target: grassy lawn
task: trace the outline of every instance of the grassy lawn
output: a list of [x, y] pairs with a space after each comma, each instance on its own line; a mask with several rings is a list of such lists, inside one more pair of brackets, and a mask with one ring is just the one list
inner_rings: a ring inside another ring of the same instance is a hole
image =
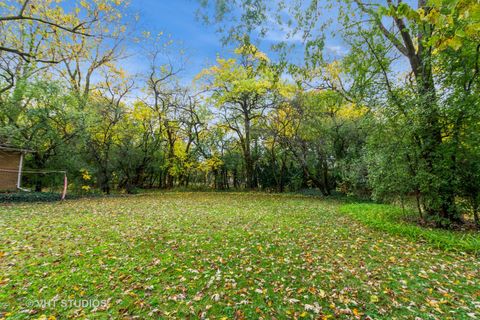
[[480, 318], [480, 260], [473, 254], [441, 250], [425, 242], [403, 237], [365, 226], [349, 215], [340, 212], [341, 203], [312, 197], [242, 193], [154, 193], [128, 197], [71, 200], [61, 203], [0, 205], [0, 318], [15, 319], [45, 318], [134, 319], [204, 318], [215, 319], [329, 318], [360, 319], [466, 319]]
[[480, 232], [471, 230], [469, 231], [454, 231], [435, 228], [431, 228], [423, 227], [411, 221], [411, 217], [416, 218], [417, 213], [410, 211], [391, 205], [387, 205], [371, 203], [361, 203], [359, 204], [351, 204], [345, 205], [340, 208], [340, 212], [347, 214], [367, 225], [378, 230], [394, 234], [399, 234], [409, 238], [414, 241], [426, 241], [431, 245], [438, 248], [449, 250], [474, 253], [480, 256]]

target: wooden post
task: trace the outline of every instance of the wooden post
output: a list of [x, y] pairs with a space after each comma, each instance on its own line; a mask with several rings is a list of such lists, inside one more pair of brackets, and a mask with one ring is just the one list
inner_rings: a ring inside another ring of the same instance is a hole
[[20, 158], [18, 171], [17, 184], [17, 189], [20, 189], [21, 185], [21, 178], [23, 163], [23, 152], [20, 153]]
[[61, 200], [64, 200], [66, 196], [67, 191], [68, 181], [66, 171], [64, 174], [64, 186], [61, 198]]

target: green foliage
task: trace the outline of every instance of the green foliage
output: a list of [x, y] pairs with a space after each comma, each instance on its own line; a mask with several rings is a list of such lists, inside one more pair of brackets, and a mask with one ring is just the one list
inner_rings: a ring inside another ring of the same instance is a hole
[[277, 106], [278, 102], [293, 95], [294, 88], [280, 79], [278, 71], [270, 62], [267, 56], [251, 43], [247, 36], [235, 51], [238, 59], [217, 59], [217, 65], [203, 71], [196, 77], [204, 82], [204, 87], [212, 93], [206, 102], [211, 102], [218, 108], [221, 121], [220, 125], [237, 137], [243, 157], [247, 188], [255, 189], [259, 183], [255, 172], [256, 158], [252, 149], [252, 142], [258, 138], [258, 131], [263, 123], [264, 114]]
[[32, 202], [53, 202], [58, 201], [62, 198], [60, 193], [46, 192], [19, 192], [17, 193], [4, 193], [0, 194], [0, 203], [12, 203], [27, 202], [25, 203]]

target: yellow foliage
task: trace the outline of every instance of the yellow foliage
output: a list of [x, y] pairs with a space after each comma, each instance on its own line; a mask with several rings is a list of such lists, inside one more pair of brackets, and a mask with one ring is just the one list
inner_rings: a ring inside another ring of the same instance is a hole
[[82, 179], [86, 181], [91, 180], [91, 176], [88, 171], [89, 170], [83, 169], [80, 170], [80, 171], [82, 175]]
[[246, 56], [253, 60], [258, 60], [266, 62], [270, 61], [267, 55], [258, 49], [255, 45], [251, 44], [245, 44], [235, 49], [234, 52], [235, 54], [240, 55]]
[[353, 120], [358, 119], [364, 116], [368, 111], [368, 109], [364, 106], [359, 106], [355, 104], [351, 103], [350, 103], [342, 105], [338, 110], [336, 114], [340, 117], [347, 119]]
[[223, 161], [216, 155], [213, 155], [212, 157], [205, 160], [198, 165], [199, 169], [207, 173], [208, 172], [212, 170], [215, 170], [219, 168], [223, 165]]
[[335, 80], [339, 79], [339, 76], [341, 72], [341, 69], [340, 62], [336, 60], [326, 66], [325, 71], [329, 76], [331, 79]]

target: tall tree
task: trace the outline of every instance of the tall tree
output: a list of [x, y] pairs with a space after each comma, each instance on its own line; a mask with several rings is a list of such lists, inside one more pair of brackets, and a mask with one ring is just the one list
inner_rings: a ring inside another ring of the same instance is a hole
[[217, 59], [217, 65], [203, 71], [198, 77], [205, 79], [207, 88], [211, 93], [210, 99], [218, 109], [218, 113], [225, 125], [237, 135], [242, 151], [245, 164], [246, 182], [247, 187], [253, 189], [257, 187], [254, 171], [255, 165], [255, 159], [252, 154], [252, 140], [255, 128], [265, 111], [275, 105], [277, 96], [276, 91], [280, 88], [279, 75], [270, 66], [270, 62], [266, 55], [248, 41], [235, 50], [239, 59]]
[[[108, 22], [113, 16], [117, 15], [118, 9], [122, 6], [122, 2], [117, 0], [97, 1], [79, 1], [70, 9], [66, 6], [61, 6], [62, 1], [46, 0], [12, 0], [0, 5], [0, 31], [3, 36], [0, 41], [0, 51], [2, 55], [8, 53], [13, 54], [26, 61], [34, 61], [48, 63], [57, 63], [63, 60], [62, 56], [58, 54], [59, 45], [58, 38], [62, 38], [68, 43], [76, 37], [94, 37], [98, 36], [92, 28]], [[28, 26], [41, 30], [40, 41], [34, 50], [27, 50], [14, 38], [24, 33]]]
[[[343, 27], [343, 36], [356, 56], [350, 55], [352, 60], [364, 61], [363, 66], [358, 63], [353, 63], [358, 69], [349, 69], [355, 75], [332, 88], [341, 92], [365, 93], [365, 86], [377, 86], [376, 93], [368, 97], [349, 97], [364, 105], [367, 101], [372, 110], [380, 111], [379, 106], [386, 103], [395, 107], [400, 114], [408, 108], [399, 93], [398, 72], [393, 72], [395, 57], [401, 57], [407, 61], [407, 77], [402, 77], [413, 100], [407, 99], [413, 107], [415, 116], [411, 139], [403, 140], [406, 148], [418, 148], [418, 159], [410, 161], [417, 164], [414, 173], [427, 215], [442, 223], [459, 222], [460, 217], [455, 200], [457, 192], [455, 173], [458, 166], [457, 150], [461, 144], [458, 138], [456, 145], [444, 137], [453, 133], [445, 123], [451, 123], [452, 128], [462, 128], [466, 109], [456, 115], [444, 113], [451, 106], [445, 98], [454, 91], [444, 87], [439, 94], [440, 84], [448, 74], [463, 74], [464, 91], [470, 93], [478, 78], [478, 22], [478, 5], [473, 1], [462, 1], [450, 2], [419, 0], [414, 6], [400, 0], [374, 1], [353, 0], [349, 1], [339, 1], [332, 12], [338, 16], [337, 20]], [[307, 74], [326, 62], [322, 49], [326, 38], [324, 31], [327, 24], [322, 16], [332, 4], [308, 0], [291, 2], [283, 1], [274, 2], [256, 1], [254, 5], [249, 1], [238, 0], [234, 1], [201, 1], [205, 7], [213, 6], [214, 10], [206, 10], [207, 15], [213, 11], [216, 23], [227, 18], [229, 26], [233, 20], [236, 28], [226, 29], [229, 36], [240, 32], [256, 33], [260, 36], [267, 35], [272, 29], [268, 24], [283, 30], [286, 37], [299, 33], [304, 39]], [[448, 63], [449, 69], [437, 68], [442, 51], [446, 56], [458, 58], [463, 55], [463, 64]], [[467, 104], [462, 104], [462, 108], [466, 108]]]
[[125, 119], [127, 112], [125, 104], [125, 100], [132, 89], [134, 85], [133, 80], [128, 78], [122, 79], [111, 77], [106, 75], [104, 80], [99, 86], [91, 100], [94, 111], [89, 113], [87, 119], [88, 122], [87, 127], [88, 132], [86, 138], [86, 143], [85, 147], [97, 169], [97, 181], [100, 189], [109, 195], [112, 185], [112, 171], [114, 160], [112, 159], [114, 148], [119, 143], [122, 133], [121, 128], [121, 124]]

